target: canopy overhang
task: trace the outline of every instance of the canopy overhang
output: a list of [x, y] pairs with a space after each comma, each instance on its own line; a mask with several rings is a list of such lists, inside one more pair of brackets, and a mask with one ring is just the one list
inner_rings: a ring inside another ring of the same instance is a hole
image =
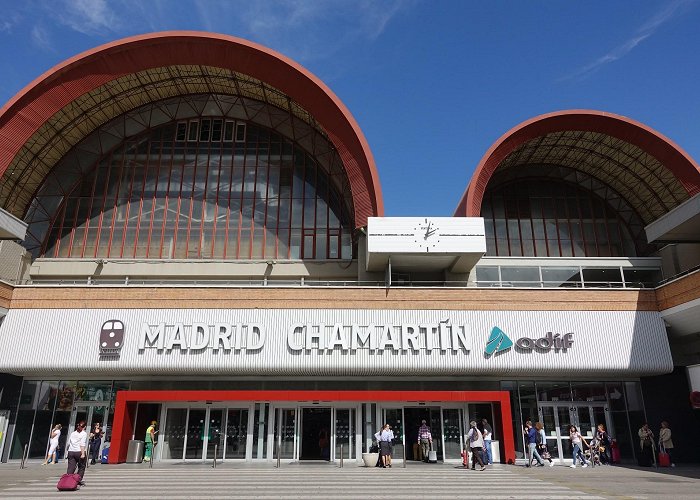
[[649, 242], [668, 243], [700, 243], [700, 194], [698, 194], [645, 227], [647, 236]]

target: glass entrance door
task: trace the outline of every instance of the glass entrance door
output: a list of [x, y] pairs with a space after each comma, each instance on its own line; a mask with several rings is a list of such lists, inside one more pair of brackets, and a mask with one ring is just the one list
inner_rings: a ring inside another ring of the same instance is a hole
[[312, 408], [300, 408], [301, 421], [300, 432], [300, 451], [299, 456], [300, 460], [316, 460], [331, 461], [332, 408], [328, 407], [324, 408], [314, 407]]
[[217, 460], [221, 458], [224, 450], [223, 447], [225, 434], [222, 432], [223, 428], [224, 410], [215, 408], [208, 409], [207, 428], [205, 434], [205, 446], [207, 450], [206, 459], [212, 459], [216, 456]]
[[277, 408], [274, 433], [274, 442], [273, 459], [277, 459], [278, 455], [280, 459], [294, 459], [296, 456], [297, 432], [296, 434], [297, 408]]
[[165, 409], [165, 425], [162, 430], [159, 443], [160, 458], [164, 460], [214, 460], [215, 453], [217, 460], [230, 459], [245, 459], [248, 441], [249, 415], [249, 408], [179, 408], [175, 407]]
[[578, 424], [578, 429], [588, 442], [595, 434], [597, 425], [604, 424], [607, 430], [611, 428], [611, 423], [609, 420], [609, 413], [607, 405], [588, 403], [584, 405], [576, 405], [574, 408], [576, 417], [575, 419]]
[[449, 460], [454, 460], [461, 459], [461, 455], [465, 440], [465, 434], [464, 429], [465, 425], [464, 410], [460, 408], [442, 408], [442, 424], [444, 444], [444, 459]]
[[597, 403], [587, 403], [562, 402], [558, 403], [539, 403], [539, 417], [544, 426], [548, 447], [553, 459], [557, 458], [561, 461], [572, 461], [572, 448], [568, 432], [569, 425], [575, 425], [583, 437], [588, 441], [593, 437], [597, 425], [601, 423], [605, 424], [606, 428], [610, 428], [608, 405]]
[[[108, 419], [109, 417], [108, 408], [105, 403], [81, 402], [76, 402], [72, 409], [68, 432], [68, 436], [74, 430], [77, 423], [84, 420], [86, 424], [86, 432], [89, 434], [96, 423], [100, 423], [103, 432], [103, 436], [107, 435], [107, 428], [109, 424]], [[105, 442], [103, 438], [100, 448], [100, 454]], [[66, 457], [67, 455], [64, 450], [63, 456]], [[67, 439], [66, 444], [67, 447]]]
[[226, 429], [225, 459], [246, 459], [246, 454], [248, 431], [248, 424], [249, 412], [248, 408], [229, 408], [227, 412]]
[[404, 431], [404, 415], [403, 408], [384, 408], [383, 413], [383, 417], [381, 425], [388, 423], [392, 428], [394, 435], [394, 445], [392, 458], [398, 460], [403, 459], [404, 455], [404, 444], [405, 440]]
[[[333, 433], [335, 445], [333, 459], [337, 461], [341, 456], [345, 459], [350, 459], [355, 458], [355, 408], [335, 408], [334, 411], [335, 416]], [[341, 453], [341, 444], [342, 446], [342, 456]]]
[[183, 457], [188, 426], [188, 408], [168, 408], [165, 419], [165, 425], [161, 434], [159, 446], [157, 447], [160, 451], [160, 458], [166, 460], [173, 459], [177, 459], [181, 460]]

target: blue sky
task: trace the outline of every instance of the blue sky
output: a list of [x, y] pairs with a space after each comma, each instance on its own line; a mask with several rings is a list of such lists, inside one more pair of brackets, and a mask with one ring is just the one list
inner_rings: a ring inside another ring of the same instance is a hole
[[4, 103], [29, 82], [54, 65], [82, 51], [132, 34], [175, 29], [205, 30], [235, 35], [266, 45], [298, 61], [328, 84], [354, 114], [372, 149], [380, 175], [387, 216], [451, 215], [483, 154], [499, 136], [522, 121], [542, 113], [571, 108], [592, 108], [625, 115], [647, 124], [674, 140], [695, 158], [700, 160], [700, 29], [700, 2], [694, 0], [557, 2], [553, 1], [319, 0], [296, 1], [74, 0], [0, 0], [3, 15], [0, 19], [0, 100]]

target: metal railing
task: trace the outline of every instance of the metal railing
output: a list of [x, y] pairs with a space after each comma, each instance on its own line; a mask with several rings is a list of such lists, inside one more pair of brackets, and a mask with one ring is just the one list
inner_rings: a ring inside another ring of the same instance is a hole
[[20, 463], [20, 469], [24, 469], [25, 467], [26, 461], [28, 457], [28, 450], [29, 444], [25, 444], [23, 451], [22, 456]]
[[692, 274], [700, 270], [700, 264], [677, 274], [664, 279], [659, 282], [656, 286], [662, 286], [676, 280], [688, 275]]
[[[208, 280], [119, 279], [93, 279], [87, 280], [62, 279], [58, 280], [28, 280], [15, 284], [16, 286], [52, 287], [59, 286], [82, 287], [177, 287], [238, 288], [349, 288], [354, 287], [363, 288], [386, 288], [387, 284], [383, 281], [336, 280]], [[656, 283], [647, 283], [639, 281], [575, 281], [570, 282], [554, 281], [476, 281], [472, 282], [460, 281], [426, 281], [412, 280], [406, 281], [392, 282], [391, 288], [453, 288], [457, 289], [472, 288], [567, 288], [571, 289], [598, 288], [652, 289], [656, 287]], [[670, 279], [660, 283], [667, 283]]]
[[646, 283], [639, 281], [540, 281], [476, 281], [475, 283], [477, 288], [543, 288], [592, 289], [618, 289], [622, 288], [631, 289], [651, 289], [655, 288], [654, 283]]

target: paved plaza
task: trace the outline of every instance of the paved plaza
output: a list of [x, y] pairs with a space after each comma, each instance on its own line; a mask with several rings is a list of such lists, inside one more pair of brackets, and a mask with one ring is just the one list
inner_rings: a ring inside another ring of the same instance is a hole
[[141, 464], [100, 465], [89, 468], [85, 477], [86, 485], [75, 493], [56, 492], [55, 483], [65, 469], [63, 465], [47, 466], [32, 463], [25, 469], [20, 471], [18, 464], [3, 464], [0, 468], [0, 495], [3, 499], [60, 498], [141, 499], [211, 499], [215, 498], [296, 499], [405, 499], [409, 498], [450, 499], [460, 498], [557, 499], [584, 499], [617, 498], [623, 499], [697, 498], [700, 490], [700, 467], [680, 467], [673, 470], [644, 470], [622, 467], [606, 467], [573, 470], [564, 466], [528, 469], [520, 466], [493, 466], [482, 472], [466, 470], [449, 464], [432, 465], [410, 464], [405, 470], [399, 463], [392, 469], [370, 469], [349, 465], [341, 469], [332, 464], [285, 464], [279, 469], [266, 465], [224, 464], [214, 469], [209, 465], [179, 464], [160, 464], [151, 469]]

